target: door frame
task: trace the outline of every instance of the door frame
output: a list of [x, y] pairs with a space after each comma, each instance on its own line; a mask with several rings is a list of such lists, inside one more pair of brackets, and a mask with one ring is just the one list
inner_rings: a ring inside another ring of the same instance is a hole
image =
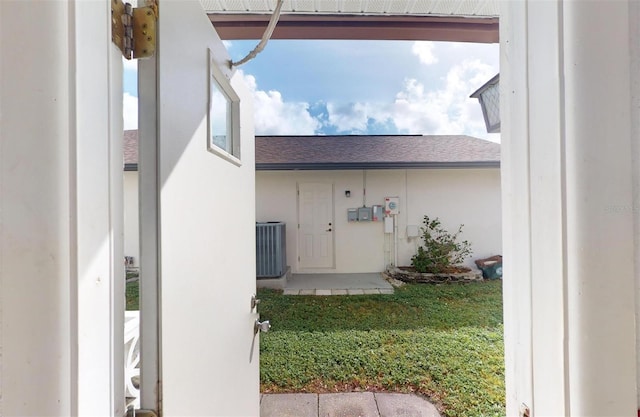
[[139, 300], [140, 322], [139, 328], [140, 364], [140, 409], [154, 410], [161, 414], [160, 355], [160, 314], [159, 299], [160, 295], [159, 266], [159, 203], [158, 180], [157, 110], [159, 104], [157, 100], [157, 59], [155, 55], [153, 57], [138, 61], [138, 97], [140, 98], [138, 108], [138, 189], [140, 262], [139, 267]]
[[[585, 18], [599, 15], [588, 7], [602, 7], [601, 12], [619, 12], [621, 8], [629, 9], [630, 3], [590, 5], [564, 4], [556, 0], [543, 5], [528, 2], [502, 4], [500, 21], [503, 121], [503, 226], [505, 253], [505, 275], [520, 276], [519, 280], [505, 281], [505, 351], [507, 387], [507, 415], [517, 415], [521, 407], [536, 406], [536, 410], [576, 411], [569, 406], [583, 402], [598, 410], [585, 393], [617, 390], [624, 393], [625, 406], [630, 405], [628, 373], [612, 387], [603, 386], [616, 378], [584, 379], [576, 378], [576, 372], [593, 368], [580, 355], [585, 354], [589, 357], [599, 352], [578, 342], [573, 329], [589, 329], [585, 313], [598, 307], [576, 290], [578, 284], [594, 285], [595, 278], [577, 280], [567, 268], [588, 260], [567, 249], [571, 243], [589, 244], [596, 240], [593, 235], [571, 227], [571, 222], [586, 219], [604, 200], [598, 195], [587, 205], [576, 205], [575, 192], [587, 187], [575, 173], [594, 173], [596, 168], [585, 169], [574, 161], [595, 147], [590, 136], [587, 148], [573, 147], [568, 130], [587, 120], [584, 116], [594, 104], [582, 100], [578, 111], [566, 107], [566, 101], [580, 97], [565, 84], [565, 59], [571, 58], [564, 44], [576, 43], [579, 34], [591, 38], [601, 54], [615, 44], [628, 45], [624, 38], [632, 31], [638, 32], [637, 23], [615, 33], [592, 35], [582, 32]], [[625, 279], [624, 286], [612, 292], [628, 303], [634, 288], [628, 264], [605, 261]], [[551, 219], [559, 227], [560, 235], [553, 237], [552, 246], [531, 227], [542, 219]], [[624, 161], [624, 166], [631, 165], [637, 177], [639, 161], [631, 160], [623, 144], [617, 143], [613, 152]], [[609, 172], [606, 176], [615, 184], [627, 185], [626, 181], [618, 182], [626, 172], [621, 166], [608, 163]], [[619, 60], [610, 61], [618, 71], [628, 72], [627, 48], [621, 48]], [[624, 86], [637, 99], [639, 90], [637, 83], [630, 89], [629, 78], [612, 81], [617, 87]], [[559, 319], [550, 326], [532, 313], [544, 313], [545, 309]], [[611, 359], [617, 364], [635, 362], [635, 355], [626, 351], [619, 357]], [[620, 188], [617, 196], [631, 208], [632, 190]], [[549, 98], [531, 86], [549, 85], [553, 107], [549, 108]], [[616, 328], [635, 328], [635, 316], [616, 323]], [[583, 73], [573, 70], [583, 90], [591, 80]], [[633, 235], [622, 244], [623, 253], [633, 252]], [[542, 269], [556, 272], [547, 279], [534, 281]], [[538, 205], [543, 197], [560, 198], [558, 204]], [[542, 375], [557, 376], [557, 383], [545, 386]], [[544, 84], [542, 74], [553, 68], [551, 84]], [[637, 227], [628, 214], [624, 220], [628, 232]], [[551, 115], [553, 119], [545, 127], [537, 114]], [[630, 338], [617, 331], [615, 337], [626, 346]], [[630, 137], [631, 128], [622, 126], [618, 131], [624, 137]], [[552, 166], [544, 166], [544, 151], [553, 158]], [[575, 311], [569, 300], [586, 302]], [[631, 117], [637, 132], [638, 114]], [[639, 55], [637, 44], [632, 53], [636, 61]], [[547, 178], [548, 169], [559, 175]], [[296, 255], [300, 254], [299, 231]], [[553, 22], [552, 31], [548, 31], [549, 18]], [[639, 14], [636, 6], [630, 19]], [[540, 143], [548, 143], [551, 147], [543, 148]], [[591, 61], [597, 65], [597, 53]], [[545, 395], [554, 388], [555, 395]], [[618, 248], [621, 242], [611, 241]], [[333, 256], [335, 265], [335, 235]], [[570, 355], [577, 360], [571, 364]], [[298, 196], [298, 221], [300, 213]]]
[[[638, 261], [637, 243], [639, 187], [640, 163], [637, 157], [640, 115], [630, 104], [640, 102], [640, 78], [637, 74], [640, 60], [640, 10], [635, 2], [555, 2], [502, 2], [500, 24], [502, 147], [502, 168], [504, 275], [504, 329], [507, 397], [507, 415], [523, 415], [529, 408], [531, 415], [635, 415], [637, 408], [635, 332], [637, 314], [634, 263]], [[615, 75], [601, 82], [607, 73]], [[615, 24], [616, 30], [603, 29]], [[606, 286], [601, 282], [611, 276]]]
[[[74, 270], [72, 274], [56, 271], [51, 275], [60, 281], [52, 284], [57, 291], [43, 294], [26, 291], [27, 279], [16, 283], [3, 280], [3, 287], [12, 291], [0, 294], [3, 314], [3, 411], [10, 413], [9, 406], [34, 398], [34, 390], [20, 389], [36, 370], [40, 378], [36, 388], [49, 397], [57, 396], [58, 405], [43, 402], [24, 404], [36, 413], [35, 405], [41, 413], [55, 409], [70, 411], [68, 414], [118, 414], [117, 396], [123, 391], [120, 377], [123, 362], [117, 356], [122, 349], [121, 310], [114, 304], [123, 267], [118, 239], [123, 239], [118, 224], [117, 206], [107, 205], [116, 212], [105, 215], [101, 210], [101, 221], [115, 222], [109, 224], [109, 250], [97, 253], [94, 259], [77, 254], [90, 243], [102, 244], [105, 241], [85, 235], [87, 239], [76, 239], [78, 230], [88, 230], [98, 225], [90, 219], [74, 217], [87, 211], [83, 203], [90, 203], [93, 197], [110, 198], [117, 186], [109, 183], [109, 175], [121, 174], [121, 161], [110, 160], [108, 169], [101, 166], [99, 176], [83, 177], [80, 186], [96, 185], [92, 195], [59, 196], [59, 201], [74, 207], [63, 207], [71, 216], [74, 241], [47, 242], [54, 252], [61, 251], [65, 265]], [[538, 95], [527, 96], [530, 77], [558, 58], [589, 58], [584, 56], [565, 56], [565, 43], [573, 42], [573, 47], [583, 34], [582, 43], [589, 45], [589, 53], [596, 69], [568, 74], [577, 78], [565, 78], [565, 73], [557, 79], [563, 81], [550, 87], [554, 103], [575, 98], [580, 92], [591, 96], [573, 103], [580, 106], [568, 109], [571, 122], [592, 122], [585, 114], [590, 105], [610, 118], [617, 109], [598, 107], [603, 100], [595, 95], [602, 90], [584, 91], [602, 80], [589, 79], [603, 64], [596, 61], [601, 55], [616, 54], [617, 60], [603, 60], [625, 76], [611, 77], [606, 84], [630, 92], [634, 104], [640, 95], [637, 73], [628, 74], [629, 67], [637, 70], [639, 51], [638, 42], [638, 8], [635, 2], [545, 2], [545, 14], [533, 2], [502, 2], [501, 41], [502, 70], [513, 74], [503, 77], [501, 100], [514, 106], [503, 106], [503, 130], [514, 126], [506, 143], [505, 171], [510, 181], [525, 181], [525, 191], [507, 196], [504, 207], [512, 210], [503, 223], [513, 229], [524, 226], [524, 236], [517, 238], [518, 258], [505, 257], [505, 275], [525, 271], [525, 279], [505, 283], [505, 317], [510, 317], [510, 333], [516, 330], [517, 320], [523, 314], [531, 313], [530, 303], [542, 301], [541, 292], [532, 293], [531, 266], [534, 254], [542, 254], [529, 248], [532, 241], [530, 228], [531, 214], [527, 211], [536, 205], [528, 204], [532, 194], [526, 184], [537, 177], [533, 173], [546, 173], [534, 164], [541, 161], [540, 154], [530, 153], [531, 138], [544, 138], [539, 132], [530, 137], [529, 126], [541, 126], [531, 110], [543, 110], [549, 104]], [[589, 155], [586, 152], [603, 151], [609, 159], [610, 152], [624, 161], [624, 166], [606, 159], [603, 179], [619, 190], [618, 179], [627, 187], [631, 171], [634, 190], [625, 189], [617, 193], [622, 203], [614, 202], [622, 212], [604, 214], [617, 214], [629, 232], [622, 233], [625, 239], [608, 237], [605, 242], [618, 251], [611, 250], [604, 253], [626, 256], [622, 264], [617, 258], [575, 259], [579, 250], [573, 245], [572, 250], [554, 254], [560, 259], [553, 262], [565, 272], [581, 266], [581, 261], [595, 269], [612, 267], [608, 274], [617, 278], [611, 282], [615, 288], [606, 287], [607, 294], [593, 294], [594, 286], [603, 278], [587, 270], [587, 278], [564, 275], [560, 286], [564, 296], [553, 299], [553, 308], [564, 311], [552, 328], [536, 327], [537, 355], [525, 354], [524, 370], [535, 367], [535, 375], [562, 373], [563, 378], [568, 378], [570, 370], [554, 370], [551, 362], [545, 361], [543, 345], [561, 346], [557, 351], [564, 364], [573, 365], [573, 378], [566, 380], [560, 400], [564, 405], [580, 406], [581, 400], [595, 411], [606, 409], [604, 414], [622, 414], [608, 407], [624, 405], [626, 415], [636, 404], [635, 383], [629, 383], [628, 372], [634, 373], [635, 355], [626, 348], [620, 355], [607, 355], [607, 363], [628, 367], [624, 380], [610, 374], [582, 377], [576, 371], [591, 371], [597, 363], [589, 361], [596, 353], [607, 353], [607, 345], [594, 344], [568, 336], [582, 336], [572, 331], [591, 330], [589, 319], [606, 320], [608, 325], [596, 328], [597, 332], [616, 332], [606, 335], [604, 342], [623, 346], [631, 339], [632, 347], [636, 314], [629, 314], [629, 301], [635, 294], [633, 260], [634, 236], [629, 233], [637, 227], [638, 154], [631, 156], [629, 150], [637, 151], [640, 115], [632, 113], [630, 127], [627, 120], [611, 136], [614, 148], [602, 145], [601, 138], [581, 137], [583, 147], [552, 148], [553, 157], [570, 158], [572, 164]], [[51, 128], [50, 143], [61, 141], [56, 150], [61, 153], [51, 156], [60, 166], [71, 171], [64, 184], [60, 183], [62, 191], [79, 186], [76, 162], [87, 164], [100, 157], [99, 145], [111, 139], [117, 148], [118, 140], [114, 123], [118, 122], [108, 118], [105, 110], [117, 105], [118, 98], [112, 96], [102, 83], [98, 93], [92, 88], [91, 77], [109, 80], [101, 59], [111, 55], [108, 2], [73, 2], [70, 5], [45, 2], [32, 10], [40, 13], [54, 7], [53, 19], [34, 19], [34, 13], [13, 13], [8, 20], [8, 9], [0, 6], [2, 22], [9, 22], [23, 41], [21, 47], [24, 51], [38, 51], [41, 57], [26, 56], [35, 60], [48, 58], [48, 52], [56, 49], [56, 43], [61, 37], [69, 40], [68, 54], [48, 63], [47, 76], [72, 73], [74, 85], [62, 88], [57, 107], [43, 107], [38, 116], [43, 126]], [[532, 329], [521, 325], [524, 339], [507, 339], [507, 388], [508, 415], [518, 415], [520, 404], [533, 399], [532, 375], [522, 374], [516, 366], [515, 349], [532, 348]], [[576, 194], [563, 195], [576, 222], [568, 226], [582, 226], [596, 211], [611, 204], [603, 187], [586, 205], [577, 205]], [[15, 318], [20, 311], [17, 304], [38, 304], [42, 300], [54, 314], [67, 314], [70, 319], [59, 329], [47, 325], [42, 316], [25, 315]], [[572, 174], [584, 173], [587, 176], [573, 176], [580, 188], [569, 180], [562, 184], [564, 193], [588, 190], [587, 177], [602, 168], [602, 160], [591, 166], [563, 166], [572, 169]], [[567, 206], [561, 207], [562, 233], [571, 238], [572, 244], [595, 244], [597, 238], [587, 227], [578, 234], [575, 228], [567, 230]], [[62, 365], [51, 360], [50, 352], [33, 351], [33, 345], [46, 339], [46, 343], [66, 349]], [[19, 105], [31, 99], [36, 106], [45, 106], [44, 100], [35, 101], [26, 87], [24, 92], [4, 91], [2, 105], [14, 100]], [[78, 261], [98, 261], [101, 281], [97, 281], [93, 270], [79, 275]], [[27, 129], [23, 132], [23, 146], [42, 145], [43, 137]], [[619, 23], [622, 26], [609, 31], [586, 30], [586, 23]], [[44, 374], [24, 358], [33, 352], [35, 358], [51, 366]], [[109, 125], [104, 131], [89, 122], [84, 116], [102, 114], [100, 127], [106, 119]], [[3, 63], [3, 74], [14, 74], [22, 62], [18, 60]], [[17, 187], [25, 179], [3, 176], [3, 185]], [[525, 212], [517, 213], [514, 201], [525, 194]], [[18, 123], [6, 117], [1, 123], [4, 134]], [[575, 285], [586, 284], [590, 292], [582, 299]], [[546, 12], [552, 12], [553, 30], [547, 39], [549, 21], [544, 19]], [[39, 237], [25, 236], [31, 250], [40, 242]], [[41, 166], [39, 171], [55, 175], [59, 167]], [[554, 121], [554, 127], [566, 132], [567, 120]], [[4, 60], [12, 49], [7, 41], [1, 46]], [[26, 71], [24, 80], [35, 81], [43, 77]], [[506, 183], [505, 192], [518, 191], [518, 184]], [[33, 221], [29, 212], [15, 216], [24, 221]], [[33, 331], [17, 333], [11, 328], [27, 326]], [[3, 272], [17, 262], [6, 257]], [[599, 393], [620, 392], [606, 401]], [[3, 151], [14, 150], [17, 145], [4, 143]], [[587, 47], [567, 48], [572, 53], [582, 52]], [[546, 55], [535, 47], [552, 46]], [[535, 68], [530, 66], [529, 54], [536, 56]], [[603, 311], [603, 317], [579, 314]], [[510, 235], [505, 241], [505, 248], [516, 239]], [[544, 395], [536, 395], [536, 404], [546, 400]], [[631, 146], [619, 139], [633, 137]], [[507, 53], [507, 41], [517, 43]], [[51, 219], [49, 213], [41, 213], [41, 219]], [[627, 314], [617, 315], [622, 304]], [[600, 344], [600, 333], [591, 336]], [[565, 97], [567, 86], [574, 96]], [[99, 147], [75, 147], [82, 143]], [[578, 360], [573, 364], [568, 360], [569, 355]], [[579, 71], [580, 66], [562, 68]], [[17, 385], [7, 383], [13, 376]], [[566, 410], [579, 415], [579, 409]], [[109, 150], [103, 156], [114, 156]], [[630, 46], [629, 35], [635, 36]], [[525, 263], [516, 267], [518, 259]], [[39, 278], [28, 273], [27, 278]], [[620, 294], [620, 300], [610, 298]], [[567, 259], [568, 252], [575, 258]], [[625, 332], [618, 331], [623, 324]]]

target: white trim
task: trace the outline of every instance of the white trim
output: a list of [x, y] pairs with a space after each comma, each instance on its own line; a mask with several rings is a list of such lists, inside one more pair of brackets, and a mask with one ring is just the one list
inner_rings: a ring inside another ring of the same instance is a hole
[[[631, 119], [631, 146], [632, 164], [633, 190], [633, 199], [632, 206], [634, 209], [634, 228], [636, 291], [636, 351], [640, 345], [640, 303], [640, 222], [637, 210], [640, 205], [640, 2], [631, 1], [629, 5], [629, 13], [630, 35], [631, 45], [630, 49], [631, 65], [631, 106], [632, 110]], [[636, 381], [637, 387], [640, 387], [640, 355], [637, 355], [636, 362]], [[640, 391], [637, 392], [637, 402], [640, 406]]]
[[142, 409], [161, 411], [160, 392], [159, 384], [160, 378], [160, 328], [161, 312], [159, 308], [160, 287], [159, 278], [159, 239], [158, 220], [159, 216], [158, 201], [158, 157], [157, 134], [157, 59], [156, 56], [138, 61], [138, 94], [139, 98], [138, 113], [139, 126], [138, 133], [138, 181], [140, 262], [139, 283], [140, 335], [140, 404]]
[[[628, 2], [504, 2], [501, 21], [501, 67], [503, 206], [505, 272], [504, 301], [507, 415], [518, 415], [523, 404], [530, 408], [533, 415], [636, 415], [635, 329], [633, 265], [629, 262], [633, 252], [633, 222], [631, 198], [630, 96]], [[630, 210], [607, 211], [612, 205]]]
[[[501, 3], [500, 39], [501, 71], [501, 136], [502, 204], [504, 273], [503, 292], [505, 355], [506, 411], [509, 416], [519, 415], [520, 404], [524, 403], [530, 406], [533, 402], [532, 382], [531, 323], [531, 286], [529, 177], [528, 160], [528, 96], [528, 59], [526, 47], [527, 31], [527, 10], [524, 3], [513, 4]], [[519, 279], [508, 279], [515, 276]], [[517, 240], [517, 245], [511, 244]]]
[[[234, 90], [219, 64], [213, 51], [208, 48], [209, 89], [207, 119], [207, 150], [238, 166], [242, 166], [241, 157], [240, 110], [240, 98]], [[227, 129], [226, 134], [231, 142], [232, 153], [230, 153], [214, 144], [212, 138], [212, 120], [213, 94], [214, 86], [219, 88], [220, 91], [227, 100], [229, 114], [227, 114], [226, 121]]]
[[71, 99], [72, 139], [74, 146], [75, 170], [72, 174], [76, 194], [73, 209], [76, 215], [77, 287], [77, 364], [78, 368], [77, 401], [71, 411], [80, 415], [97, 415], [109, 408], [110, 415], [121, 415], [124, 411], [124, 271], [123, 178], [122, 65], [121, 54], [112, 42], [109, 25], [96, 25], [95, 21], [109, 21], [111, 13], [110, 3], [98, 3], [78, 1], [71, 4], [69, 20], [73, 22], [72, 65], [75, 76], [72, 80], [73, 95]]

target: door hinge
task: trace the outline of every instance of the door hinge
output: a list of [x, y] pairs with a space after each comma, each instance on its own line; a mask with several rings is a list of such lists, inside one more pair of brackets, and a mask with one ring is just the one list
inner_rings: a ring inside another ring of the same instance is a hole
[[121, 0], [111, 0], [111, 9], [112, 41], [121, 51], [124, 57], [129, 60], [134, 59], [150, 57], [155, 53], [156, 43], [156, 24], [158, 17], [158, 0], [145, 0], [146, 6], [135, 8], [129, 3], [125, 3]]

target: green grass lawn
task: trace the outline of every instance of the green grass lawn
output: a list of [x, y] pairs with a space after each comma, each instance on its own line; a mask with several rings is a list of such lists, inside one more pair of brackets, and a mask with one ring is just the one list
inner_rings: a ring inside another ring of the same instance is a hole
[[126, 284], [125, 296], [126, 298], [126, 310], [139, 310], [139, 281], [134, 281]]
[[263, 392], [324, 392], [366, 390], [379, 390], [420, 393], [430, 398], [446, 416], [466, 417], [477, 416], [503, 416], [505, 412], [501, 280], [469, 284], [429, 285], [425, 284], [406, 285], [390, 295], [336, 296], [283, 296], [279, 291], [259, 290], [261, 318], [272, 322], [272, 330], [261, 337], [261, 388]]

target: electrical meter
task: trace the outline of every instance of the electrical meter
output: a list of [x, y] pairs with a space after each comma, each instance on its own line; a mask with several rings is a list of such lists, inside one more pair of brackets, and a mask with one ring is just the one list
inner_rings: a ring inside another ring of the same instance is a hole
[[399, 197], [385, 197], [385, 215], [395, 215], [399, 214]]

